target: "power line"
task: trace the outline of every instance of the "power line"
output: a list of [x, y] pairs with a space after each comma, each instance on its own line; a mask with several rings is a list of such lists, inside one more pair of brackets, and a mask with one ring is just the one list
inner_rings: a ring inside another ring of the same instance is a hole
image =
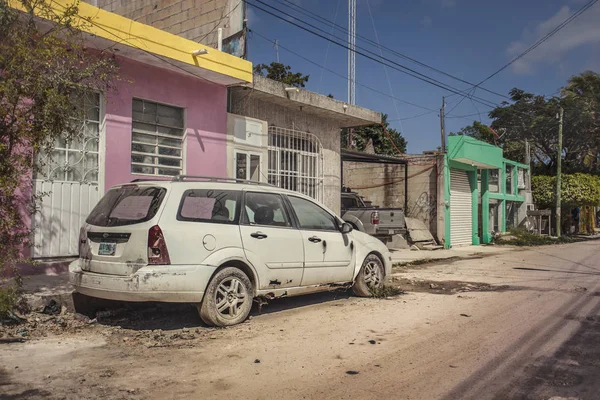
[[[387, 97], [412, 106], [423, 109], [429, 112], [421, 115], [425, 115], [434, 112], [438, 111], [409, 101], [398, 98], [358, 82], [355, 82], [357, 86], [363, 87], [376, 93], [383, 95]], [[312, 60], [311, 60], [300, 54], [290, 49], [279, 44], [280, 49], [286, 50], [288, 52], [302, 59], [307, 62], [335, 75], [347, 81], [348, 77], [325, 67]], [[270, 43], [273, 43], [274, 41], [261, 34], [252, 28], [248, 28], [249, 32], [256, 35]], [[407, 119], [415, 118], [417, 116], [414, 116]]]
[[[371, 9], [369, 0], [366, 0], [366, 2], [371, 20], [376, 40], [379, 45], [380, 42], [375, 23]], [[396, 102], [397, 101], [393, 101], [394, 106], [400, 127], [401, 133], [405, 133], [402, 125], [402, 119], [400, 118], [400, 114], [398, 106]], [[386, 76], [389, 89], [392, 96], [394, 95], [394, 93], [389, 75], [387, 67], [384, 66], [384, 69]], [[379, 50], [381, 55], [383, 57], [383, 51], [380, 46]]]
[[[356, 48], [363, 51], [352, 50], [357, 54], [383, 65], [385, 65], [398, 71], [445, 90], [462, 96], [466, 96], [460, 90], [451, 86], [398, 63], [384, 57], [381, 57], [370, 51], [356, 45]], [[338, 42], [330, 39], [324, 35], [309, 29], [304, 26], [289, 20], [275, 13], [249, 2], [246, 0], [246, 4], [250, 5], [255, 8], [278, 19], [295, 26], [305, 31], [332, 43], [349, 51], [348, 44]], [[260, 0], [255, 0], [287, 16], [295, 19], [311, 27], [323, 32], [323, 30], [282, 11], [265, 3]], [[481, 104], [491, 108], [497, 107], [497, 105], [483, 98], [473, 96], [476, 101]], [[381, 58], [389, 63], [385, 63], [377, 58]], [[375, 55], [375, 57], [370, 55], [365, 53], [370, 53]], [[344, 40], [338, 37], [335, 37], [340, 40]]]
[[[327, 45], [323, 66], [326, 66], [327, 62], [330, 45], [332, 43], [328, 42]], [[341, 2], [341, 0], [337, 0], [337, 3], [333, 19], [334, 24], [337, 18], [339, 6]], [[318, 90], [320, 93], [320, 89], [321, 85], [323, 76], [324, 68], [323, 69], [322, 67], [319, 81]], [[333, 28], [330, 33], [330, 35], [333, 34]]]
[[[425, 68], [426, 68], [453, 79], [471, 86], [474, 86], [475, 84], [420, 61], [416, 59], [380, 44], [379, 41], [376, 42], [364, 36], [356, 34], [356, 36], [366, 42], [379, 48], [387, 51], [401, 58], [405, 59]], [[316, 21], [318, 21], [338, 30], [343, 33], [347, 34], [347, 29], [340, 25], [330, 21], [323, 17], [301, 6], [296, 4], [289, 0], [274, 0], [274, 1]], [[506, 95], [484, 88], [479, 88], [482, 90], [495, 95], [508, 99]], [[300, 21], [300, 19], [293, 16], [292, 17]], [[465, 92], [466, 90], [461, 91]]]
[[477, 87], [498, 74], [523, 57], [529, 53], [534, 50], [567, 25], [578, 17], [598, 2], [600, 0], [591, 0], [576, 12], [535, 43], [526, 50], [514, 58], [509, 62], [500, 68], [483, 80], [473, 87]]

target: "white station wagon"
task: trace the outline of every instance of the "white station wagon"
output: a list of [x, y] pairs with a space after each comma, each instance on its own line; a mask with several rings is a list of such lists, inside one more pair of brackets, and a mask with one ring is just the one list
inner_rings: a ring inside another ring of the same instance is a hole
[[272, 298], [315, 292], [331, 286], [351, 285], [356, 296], [369, 296], [374, 288], [380, 288], [391, 271], [391, 257], [385, 245], [372, 236], [356, 231], [332, 212], [309, 197], [265, 184], [216, 178], [179, 176], [170, 181], [137, 181], [111, 188], [92, 211], [81, 230], [79, 249], [80, 258], [70, 264], [70, 281], [78, 292], [93, 297], [124, 301], [188, 302], [197, 304], [200, 316], [205, 323], [215, 326], [226, 326], [240, 323], [248, 317], [254, 297]]

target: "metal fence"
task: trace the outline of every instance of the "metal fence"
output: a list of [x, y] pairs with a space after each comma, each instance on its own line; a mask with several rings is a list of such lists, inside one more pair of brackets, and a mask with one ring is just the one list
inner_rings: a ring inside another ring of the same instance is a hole
[[296, 191], [309, 196], [319, 201], [323, 201], [323, 157], [322, 146], [318, 138], [314, 134], [277, 127], [271, 125], [268, 130], [269, 136], [269, 142], [268, 179], [269, 183], [285, 189]]

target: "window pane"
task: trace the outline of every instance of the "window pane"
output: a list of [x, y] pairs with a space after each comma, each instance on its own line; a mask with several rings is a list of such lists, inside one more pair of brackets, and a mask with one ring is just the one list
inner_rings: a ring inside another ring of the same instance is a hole
[[308, 230], [338, 230], [337, 224], [333, 216], [317, 205], [307, 200], [301, 198], [290, 196], [289, 199], [296, 214], [301, 228]]
[[184, 194], [178, 215], [178, 220], [201, 222], [224, 223], [232, 223], [236, 222], [236, 213], [239, 196], [239, 192], [223, 190], [187, 190]]
[[180, 174], [180, 170], [178, 169], [169, 169], [159, 168], [158, 171], [158, 175], [175, 176], [179, 175]]
[[173, 159], [169, 158], [165, 158], [159, 157], [158, 160], [158, 164], [163, 166], [167, 166], [180, 167], [181, 165], [181, 160]]
[[247, 179], [247, 155], [243, 153], [237, 153], [236, 156], [236, 178], [239, 179]]
[[132, 140], [138, 142], [153, 144], [156, 144], [156, 136], [146, 135], [137, 133], [133, 132], [135, 133], [132, 133]]
[[161, 137], [157, 137], [158, 143], [160, 145], [168, 146], [173, 147], [182, 147], [182, 140], [180, 139], [173, 139]]
[[143, 133], [150, 135], [155, 135], [156, 133], [156, 125], [144, 124], [143, 124], [139, 122], [135, 122], [131, 125], [133, 126], [133, 130], [134, 132]]
[[132, 151], [155, 154], [155, 146], [151, 145], [144, 145], [136, 143], [132, 143]]
[[246, 193], [245, 210], [248, 222], [252, 225], [258, 225], [282, 227], [290, 227], [291, 225], [290, 220], [284, 207], [282, 197], [276, 194], [260, 193]]
[[179, 128], [167, 127], [161, 126], [157, 126], [157, 130], [159, 134], [163, 135], [167, 135], [180, 137], [183, 136], [183, 129]]
[[[145, 163], [154, 164], [162, 168], [142, 168], [138, 166], [132, 166], [132, 172], [160, 175], [174, 176], [182, 173], [182, 163], [183, 143], [182, 138], [184, 134], [183, 126], [184, 109], [168, 106], [141, 100], [133, 99], [133, 106], [134, 119], [143, 120], [145, 123], [133, 122], [132, 137], [132, 151], [136, 152], [160, 155], [170, 157], [145, 157], [138, 154], [132, 154], [132, 163]], [[164, 137], [163, 135], [172, 136], [172, 138]], [[177, 156], [179, 159], [168, 158]], [[170, 125], [167, 128], [161, 125]]]
[[133, 173], [146, 174], [154, 174], [154, 168], [145, 166], [132, 165], [132, 171]]
[[250, 158], [250, 162], [249, 179], [252, 181], [256, 181], [256, 182], [260, 181], [260, 156], [255, 155], [251, 155]]
[[174, 127], [183, 128], [183, 110], [179, 108], [171, 107], [162, 105], [158, 105], [158, 116], [157, 123]]
[[155, 164], [155, 157], [150, 156], [140, 155], [135, 154], [133, 155], [132, 156], [132, 162], [137, 163], [151, 164]]
[[177, 149], [160, 147], [158, 149], [158, 153], [161, 155], [173, 156], [177, 157], [181, 157], [181, 150]]

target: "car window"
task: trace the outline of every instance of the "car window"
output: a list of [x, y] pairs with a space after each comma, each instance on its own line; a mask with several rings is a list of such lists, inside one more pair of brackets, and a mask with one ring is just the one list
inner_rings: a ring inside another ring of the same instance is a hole
[[342, 208], [346, 209], [355, 208], [358, 206], [356, 199], [352, 197], [342, 197]]
[[224, 190], [200, 190], [197, 189], [184, 191], [177, 216], [177, 220], [184, 221], [220, 223], [237, 223], [237, 208], [239, 201], [240, 192]]
[[339, 231], [337, 223], [334, 217], [322, 208], [311, 201], [297, 197], [288, 196], [299, 223], [301, 229], [310, 230], [330, 230]]
[[157, 187], [142, 187], [135, 185], [127, 185], [122, 187], [109, 190], [92, 211], [86, 220], [87, 224], [104, 227], [130, 225], [145, 222], [150, 220], [155, 216], [166, 193], [166, 189]]
[[282, 197], [277, 194], [263, 193], [247, 192], [245, 199], [245, 221], [251, 225], [258, 225], [282, 227], [291, 227], [290, 219], [285, 209]]

